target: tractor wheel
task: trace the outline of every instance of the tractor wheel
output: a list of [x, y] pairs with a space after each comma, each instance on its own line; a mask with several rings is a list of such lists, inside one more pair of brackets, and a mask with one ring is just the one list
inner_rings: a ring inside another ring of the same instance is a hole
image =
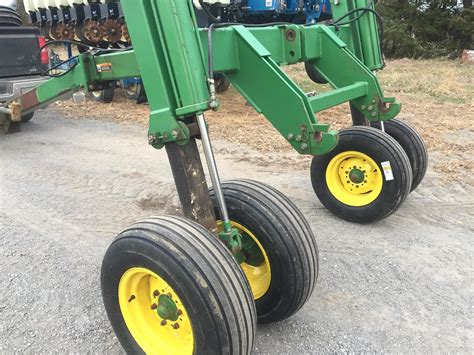
[[[242, 236], [243, 249], [239, 258], [246, 260], [240, 264], [249, 282], [256, 303], [258, 322], [267, 323], [279, 321], [289, 317], [299, 310], [312, 294], [318, 275], [318, 250], [312, 231], [304, 216], [288, 198], [276, 190], [264, 184], [248, 180], [237, 180], [223, 183], [222, 187], [230, 219], [233, 226], [239, 230]], [[219, 215], [214, 190], [210, 190], [217, 217]]]
[[88, 93], [88, 96], [92, 101], [104, 103], [110, 103], [113, 101], [115, 89], [111, 88], [112, 89], [107, 89], [99, 91], [93, 91]]
[[256, 315], [251, 292], [244, 275], [230, 252], [215, 236], [198, 224], [180, 217], [155, 217], [138, 222], [121, 233], [110, 246], [104, 258], [101, 275], [102, 294], [107, 314], [118, 339], [127, 353], [200, 354], [251, 354], [256, 326]]
[[[385, 132], [396, 140], [402, 147], [410, 160], [413, 176], [413, 181], [411, 187], [411, 191], [414, 191], [422, 181], [426, 173], [428, 164], [428, 154], [426, 145], [420, 135], [416, 131], [416, 130], [404, 122], [397, 119], [393, 119], [384, 123]], [[373, 128], [381, 129], [381, 126], [379, 122], [375, 122], [371, 124]]]
[[390, 136], [374, 128], [358, 126], [341, 130], [339, 143], [335, 149], [328, 154], [314, 157], [311, 167], [311, 179], [314, 190], [323, 205], [335, 215], [349, 221], [361, 223], [367, 223], [382, 219], [388, 216], [399, 208], [406, 198], [410, 190], [412, 182], [412, 173], [409, 160], [402, 147]]

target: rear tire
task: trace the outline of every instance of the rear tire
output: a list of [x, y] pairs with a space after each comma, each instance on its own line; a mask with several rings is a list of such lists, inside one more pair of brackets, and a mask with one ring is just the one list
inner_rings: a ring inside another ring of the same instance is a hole
[[21, 26], [22, 22], [21, 18], [18, 13], [14, 10], [8, 7], [4, 6], [0, 6], [0, 26], [17, 27]]
[[[416, 130], [405, 122], [397, 119], [393, 119], [384, 123], [385, 132], [396, 140], [403, 148], [409, 159], [413, 175], [413, 181], [411, 187], [411, 191], [414, 191], [422, 181], [426, 173], [428, 165], [428, 154], [426, 145], [421, 137]], [[370, 125], [376, 129], [381, 129], [381, 125], [380, 122], [375, 122]]]
[[[271, 187], [262, 183], [249, 180], [235, 180], [222, 183], [223, 191], [230, 219], [233, 225], [239, 229], [243, 237], [248, 234], [258, 243], [258, 247], [263, 256], [257, 264], [247, 261], [257, 267], [260, 275], [263, 266], [269, 264], [263, 271], [270, 275], [270, 279], [256, 279], [248, 277], [254, 295], [259, 323], [267, 323], [280, 321], [289, 317], [298, 311], [310, 297], [316, 284], [318, 273], [318, 252], [316, 242], [311, 229], [305, 218], [297, 208], [287, 197]], [[240, 264], [249, 275], [255, 274], [256, 269], [245, 262]], [[210, 193], [217, 217], [219, 215], [215, 194], [212, 189]]]
[[389, 135], [371, 127], [357, 126], [341, 130], [339, 143], [334, 150], [327, 154], [314, 157], [311, 167], [311, 179], [314, 190], [323, 205], [336, 216], [346, 220], [358, 223], [370, 223], [387, 217], [394, 212], [402, 205], [409, 193], [412, 183], [412, 174], [409, 159], [401, 146]]
[[[180, 217], [163, 216], [150, 218], [136, 223], [118, 235], [107, 250], [102, 266], [101, 281], [103, 299], [106, 311], [117, 337], [127, 353], [154, 353], [158, 350], [163, 353], [226, 354], [251, 354], [253, 345], [256, 326], [256, 314], [250, 289], [241, 270], [228, 250], [215, 236], [198, 224]], [[175, 318], [159, 313], [163, 304], [168, 310], [165, 314], [176, 314]], [[170, 303], [162, 302], [161, 297], [167, 298]]]

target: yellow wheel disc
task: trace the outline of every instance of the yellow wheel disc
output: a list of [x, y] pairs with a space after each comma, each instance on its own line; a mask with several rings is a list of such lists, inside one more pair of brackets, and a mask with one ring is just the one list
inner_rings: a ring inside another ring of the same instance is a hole
[[373, 159], [363, 153], [355, 151], [348, 151], [339, 154], [332, 159], [327, 168], [326, 173], [326, 182], [330, 191], [335, 198], [346, 205], [357, 207], [365, 206], [376, 200], [382, 191], [383, 183], [383, 173]]
[[[118, 289], [119, 303], [121, 311], [127, 327], [136, 342], [146, 354], [192, 354], [194, 349], [194, 339], [190, 319], [180, 299], [168, 283], [152, 271], [141, 267], [135, 267], [126, 271], [121, 278]], [[160, 316], [159, 310], [165, 312], [167, 316]]]
[[[243, 261], [240, 265], [249, 282], [255, 300], [256, 300], [264, 296], [271, 284], [271, 269], [269, 259], [263, 247], [253, 233], [243, 226], [238, 223], [231, 221], [232, 227], [237, 229], [242, 236], [242, 240], [245, 251], [245, 245], [254, 244], [258, 249], [258, 253], [262, 256], [261, 260], [257, 265], [254, 263]], [[219, 221], [218, 221], [219, 228], [223, 224]]]

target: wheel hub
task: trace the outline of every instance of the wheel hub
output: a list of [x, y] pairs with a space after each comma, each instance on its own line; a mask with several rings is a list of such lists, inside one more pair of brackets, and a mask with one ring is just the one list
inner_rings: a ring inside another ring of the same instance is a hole
[[339, 172], [339, 177], [342, 183], [343, 187], [346, 191], [357, 195], [370, 193], [374, 188], [374, 180], [377, 174], [377, 166], [373, 167], [366, 159], [359, 157], [354, 157], [354, 156], [345, 159], [341, 162]]
[[157, 312], [159, 317], [165, 320], [175, 321], [177, 320], [179, 316], [179, 312], [178, 308], [175, 303], [169, 295], [160, 295], [158, 299], [158, 303]]
[[352, 169], [349, 174], [349, 177], [352, 182], [356, 184], [359, 184], [363, 182], [365, 178], [365, 175], [363, 171], [357, 168], [353, 169]]

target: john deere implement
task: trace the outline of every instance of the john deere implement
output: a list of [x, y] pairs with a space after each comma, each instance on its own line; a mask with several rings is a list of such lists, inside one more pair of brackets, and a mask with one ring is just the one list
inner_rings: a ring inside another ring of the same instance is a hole
[[[256, 110], [264, 115], [297, 152], [315, 156], [311, 171], [314, 188], [320, 199], [334, 213], [351, 221], [368, 222], [385, 217], [398, 208], [423, 176], [426, 157], [416, 152], [427, 152], [415, 131], [394, 117], [400, 112], [400, 103], [384, 96], [374, 71], [383, 67], [376, 19], [367, 0], [330, 1], [334, 16], [347, 16], [347, 23], [302, 25], [279, 23], [268, 26], [248, 26], [223, 22], [199, 30], [192, 1], [178, 0], [122, 0], [121, 4], [134, 48], [112, 50], [95, 48], [80, 55], [72, 67], [0, 109], [0, 120], [7, 130], [25, 115], [70, 92], [103, 90], [120, 79], [142, 77], [150, 105], [149, 144], [156, 149], [166, 148], [185, 217], [161, 216], [140, 221], [119, 234], [107, 251], [103, 263], [101, 279], [105, 308], [118, 338], [127, 352], [166, 353], [250, 353], [254, 342], [256, 321], [269, 323], [285, 319], [299, 310], [311, 295], [318, 275], [317, 247], [311, 229], [302, 214], [288, 198], [265, 184], [244, 180], [221, 183], [215, 161], [204, 115], [207, 110], [219, 108], [213, 80], [213, 73], [222, 73]], [[280, 66], [304, 62], [312, 78], [329, 82], [334, 90], [324, 93], [305, 93], [285, 73]], [[337, 133], [316, 118], [315, 113], [350, 101], [355, 126]], [[213, 187], [208, 189], [197, 146], [198, 137], [201, 141]], [[268, 135], [248, 127], [248, 135]]]

